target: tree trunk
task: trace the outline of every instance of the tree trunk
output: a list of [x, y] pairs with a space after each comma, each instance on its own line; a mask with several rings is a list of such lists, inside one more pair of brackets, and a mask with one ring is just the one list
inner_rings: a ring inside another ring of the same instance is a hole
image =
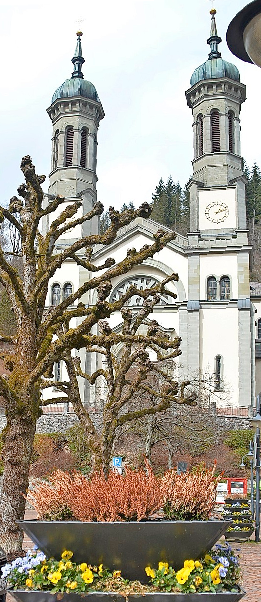
[[29, 482], [29, 473], [30, 463], [36, 426], [36, 418], [32, 417], [29, 412], [22, 416], [17, 412], [15, 416], [10, 417], [10, 411], [7, 410], [7, 425], [3, 434], [4, 443], [3, 450], [3, 455], [5, 462], [2, 491], [0, 506], [0, 538], [1, 546], [4, 550], [9, 560], [20, 555], [22, 551], [23, 534], [16, 522], [17, 519], [23, 519], [24, 517], [26, 498]]

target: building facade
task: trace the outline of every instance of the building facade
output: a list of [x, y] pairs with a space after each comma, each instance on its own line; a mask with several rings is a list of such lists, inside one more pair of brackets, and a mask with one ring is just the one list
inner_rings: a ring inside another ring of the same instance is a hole
[[[220, 407], [228, 405], [238, 412], [253, 407], [255, 400], [255, 354], [254, 307], [250, 300], [249, 271], [249, 248], [246, 224], [245, 189], [240, 146], [240, 109], [246, 97], [245, 87], [235, 66], [222, 59], [219, 49], [221, 39], [217, 34], [214, 8], [211, 12], [210, 51], [207, 60], [193, 72], [186, 95], [187, 103], [192, 113], [194, 157], [193, 162], [193, 175], [190, 185], [190, 230], [186, 237], [180, 235], [152, 258], [113, 282], [112, 300], [122, 295], [131, 282], [139, 288], [148, 287], [170, 275], [174, 271], [178, 273], [180, 279], [167, 285], [177, 297], [164, 296], [155, 308], [153, 316], [167, 333], [180, 335], [182, 354], [178, 360], [181, 378], [213, 378], [215, 400]], [[57, 89], [47, 110], [53, 124], [52, 155], [49, 195], [65, 195], [67, 205], [83, 198], [83, 206], [79, 211], [79, 216], [92, 208], [97, 196], [96, 189], [97, 136], [99, 124], [104, 115], [103, 107], [94, 86], [83, 78], [81, 36], [79, 32], [75, 55], [72, 60], [74, 67], [73, 75]], [[151, 242], [159, 226], [155, 221], [139, 218], [119, 232], [116, 241], [105, 248], [97, 248], [93, 260], [102, 265], [108, 256], [119, 262], [131, 247], [138, 249]], [[51, 280], [47, 305], [54, 305], [81, 285], [87, 273], [72, 260], [67, 260]], [[78, 227], [57, 242], [60, 248], [91, 232], [99, 233], [98, 217]], [[85, 404], [94, 406], [103, 392], [83, 381], [81, 385], [81, 394]], [[97, 369], [97, 357], [80, 352], [82, 367], [88, 371]], [[120, 328], [121, 316], [116, 314], [111, 317], [111, 326]], [[129, 304], [134, 310], [139, 303], [139, 297], [134, 295]], [[61, 378], [63, 367], [61, 362], [56, 367], [56, 380]], [[95, 303], [95, 297], [85, 295], [83, 302], [90, 304]], [[45, 222], [42, 229], [47, 230], [49, 223]]]

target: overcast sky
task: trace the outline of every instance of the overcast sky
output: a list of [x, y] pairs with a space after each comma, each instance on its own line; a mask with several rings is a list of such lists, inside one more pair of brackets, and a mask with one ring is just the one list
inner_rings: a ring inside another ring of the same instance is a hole
[[[71, 75], [73, 66], [70, 61], [74, 53], [77, 28], [83, 30], [84, 77], [95, 85], [104, 108], [105, 117], [100, 124], [98, 135], [98, 198], [106, 206], [120, 207], [132, 200], [136, 206], [144, 201], [150, 201], [152, 193], [161, 176], [165, 181], [170, 175], [183, 186], [192, 174], [192, 118], [183, 93], [190, 87], [189, 81], [193, 70], [207, 59], [209, 48], [206, 43], [210, 29], [211, 0], [69, 0], [36, 0], [32, 2], [0, 0], [0, 38], [1, 66], [0, 87], [1, 109], [0, 117], [1, 127], [0, 163], [1, 179], [1, 202], [7, 201], [16, 191], [23, 178], [18, 166], [23, 155], [31, 155], [39, 173], [50, 174], [51, 123], [45, 109], [50, 105], [53, 92]], [[218, 32], [223, 41], [219, 48], [224, 58], [237, 65], [241, 74], [241, 81], [247, 85], [247, 99], [241, 111], [242, 140], [242, 154], [250, 166], [255, 162], [261, 166], [261, 119], [259, 110], [261, 93], [261, 69], [236, 59], [228, 50], [225, 39], [227, 27], [237, 12], [248, 3], [244, 0], [216, 0]]]

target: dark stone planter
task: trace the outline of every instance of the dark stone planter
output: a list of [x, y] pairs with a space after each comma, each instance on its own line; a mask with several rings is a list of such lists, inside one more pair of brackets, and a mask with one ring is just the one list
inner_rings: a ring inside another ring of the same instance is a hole
[[142, 582], [146, 581], [145, 566], [157, 567], [159, 561], [167, 562], [176, 570], [182, 567], [184, 560], [201, 558], [212, 547], [231, 524], [231, 521], [210, 520], [212, 521], [157, 521], [109, 523], [101, 522], [51, 521], [19, 521], [20, 525], [33, 542], [48, 556], [59, 560], [64, 550], [71, 550], [74, 554], [73, 560], [77, 563], [86, 562], [95, 565], [103, 564], [112, 570], [121, 570], [123, 577], [132, 580], [138, 579]]
[[[71, 593], [67, 594], [59, 593], [53, 594], [48, 592], [16, 590], [12, 592], [12, 596], [20, 602], [101, 602], [126, 602], [126, 598], [118, 593], [92, 592], [84, 594]], [[246, 594], [242, 590], [237, 593], [226, 592], [218, 593], [164, 593], [160, 592], [156, 593], [134, 594], [127, 595], [130, 602], [237, 602]]]

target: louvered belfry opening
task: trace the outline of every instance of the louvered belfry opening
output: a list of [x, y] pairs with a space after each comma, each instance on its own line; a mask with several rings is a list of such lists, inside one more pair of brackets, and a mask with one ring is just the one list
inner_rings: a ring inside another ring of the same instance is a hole
[[197, 121], [197, 156], [200, 157], [203, 155], [203, 116], [201, 115], [199, 115]]
[[56, 169], [58, 164], [58, 153], [59, 135], [59, 130], [56, 130], [54, 137], [53, 152], [53, 169]]
[[65, 157], [65, 166], [70, 166], [72, 165], [73, 155], [73, 147], [74, 131], [72, 126], [68, 126], [66, 132], [66, 138]]
[[232, 111], [229, 111], [228, 115], [229, 129], [229, 151], [232, 153], [234, 153], [234, 115]]
[[220, 132], [219, 113], [217, 110], [213, 110], [211, 114], [211, 133], [212, 147], [212, 151], [213, 153], [218, 152], [220, 152]]
[[82, 167], [86, 167], [87, 149], [87, 129], [84, 127], [81, 132], [81, 149], [80, 166]]

